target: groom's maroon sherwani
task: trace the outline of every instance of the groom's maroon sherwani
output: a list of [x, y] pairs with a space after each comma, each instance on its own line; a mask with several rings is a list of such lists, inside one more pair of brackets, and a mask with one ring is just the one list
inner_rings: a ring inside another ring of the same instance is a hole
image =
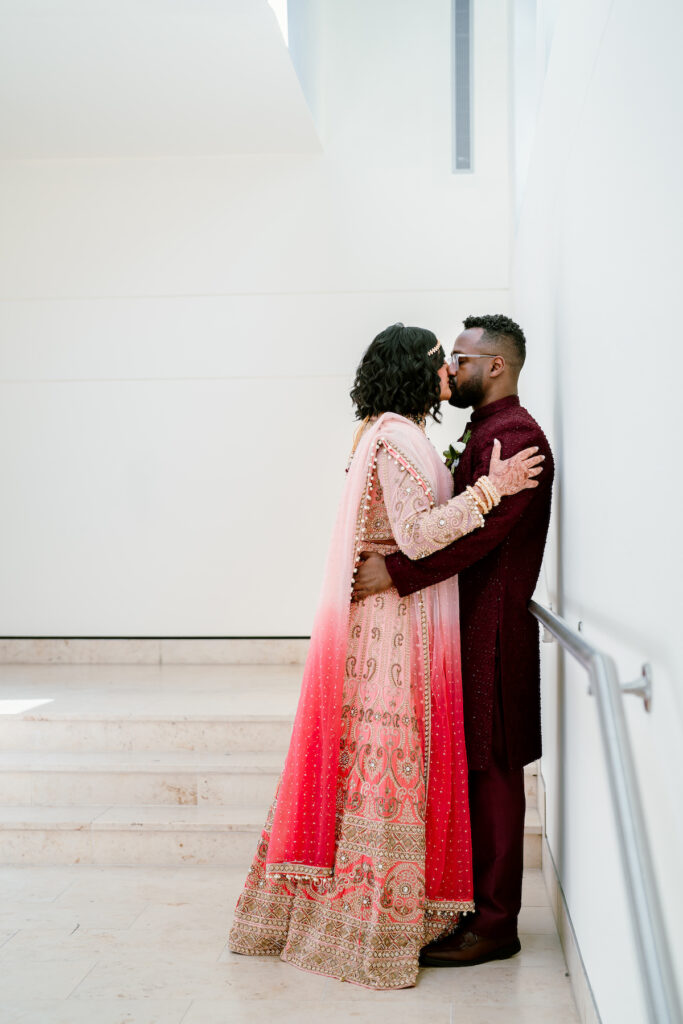
[[458, 573], [465, 731], [469, 767], [476, 913], [467, 926], [485, 937], [514, 938], [521, 898], [524, 815], [523, 766], [541, 755], [539, 629], [528, 608], [539, 575], [548, 527], [554, 466], [549, 444], [539, 425], [520, 404], [517, 396], [509, 396], [473, 411], [468, 426], [472, 433], [455, 473], [455, 494], [487, 472], [494, 438], [501, 440], [503, 459], [535, 444], [546, 457], [537, 487], [506, 498], [486, 516], [486, 525], [441, 551], [415, 562], [399, 552], [386, 557], [386, 566], [400, 594], [407, 595]]

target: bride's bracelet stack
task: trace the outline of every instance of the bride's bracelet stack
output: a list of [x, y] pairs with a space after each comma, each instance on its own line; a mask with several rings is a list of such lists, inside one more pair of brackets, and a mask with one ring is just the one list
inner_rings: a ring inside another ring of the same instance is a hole
[[483, 475], [477, 479], [474, 486], [480, 490], [488, 506], [483, 511], [487, 512], [499, 504], [501, 500], [501, 496], [498, 490], [487, 475]]
[[466, 486], [466, 492], [470, 499], [482, 516], [488, 513], [495, 506], [499, 504], [501, 500], [501, 496], [496, 487], [486, 476], [480, 476], [473, 486]]
[[479, 519], [479, 526], [483, 527], [485, 523], [484, 515], [482, 511], [481, 502], [476, 493], [471, 486], [467, 486], [464, 493], [466, 498], [467, 498], [473, 515]]

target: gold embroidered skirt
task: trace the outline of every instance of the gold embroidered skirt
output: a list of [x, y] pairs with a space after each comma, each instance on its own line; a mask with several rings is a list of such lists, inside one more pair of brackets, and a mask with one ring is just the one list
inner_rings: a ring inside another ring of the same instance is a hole
[[425, 696], [418, 672], [411, 672], [412, 616], [419, 615], [418, 598], [401, 598], [394, 589], [352, 606], [342, 714], [343, 722], [337, 794], [336, 854], [332, 878], [318, 882], [265, 876], [272, 806], [237, 907], [228, 945], [234, 953], [275, 956], [304, 969], [379, 990], [415, 985], [420, 948], [454, 928], [461, 912], [473, 910], [472, 900], [427, 900], [425, 881], [425, 811], [427, 799], [424, 744]]

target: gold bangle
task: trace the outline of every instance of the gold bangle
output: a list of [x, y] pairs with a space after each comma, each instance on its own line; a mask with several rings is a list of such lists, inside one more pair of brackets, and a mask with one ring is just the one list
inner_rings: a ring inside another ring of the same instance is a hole
[[497, 506], [500, 502], [502, 497], [500, 493], [488, 476], [485, 475], [477, 479], [476, 483], [481, 485], [487, 492], [494, 506]]
[[480, 497], [472, 486], [467, 486], [466, 491], [476, 513], [482, 517], [488, 510], [486, 501], [485, 501]]
[[475, 483], [486, 497], [488, 503], [489, 502], [492, 507], [493, 503], [493, 496], [490, 490], [488, 478], [485, 476], [480, 476]]
[[484, 514], [488, 513], [492, 507], [492, 501], [488, 493], [484, 487], [479, 487], [477, 480], [472, 489], [473, 495], [478, 502]]
[[486, 477], [487, 485], [492, 496], [495, 505], [500, 504], [502, 497], [498, 489], [488, 477]]
[[492, 494], [494, 500], [494, 504], [498, 505], [502, 499], [502, 495], [494, 483], [487, 476], [487, 483]]
[[475, 482], [474, 486], [478, 486], [480, 490], [486, 497], [487, 501], [490, 500], [490, 494], [486, 485], [487, 481], [485, 476], [480, 476]]

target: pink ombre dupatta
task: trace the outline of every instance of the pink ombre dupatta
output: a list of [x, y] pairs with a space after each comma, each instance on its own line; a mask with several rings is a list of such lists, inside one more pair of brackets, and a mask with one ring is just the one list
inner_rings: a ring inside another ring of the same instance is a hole
[[[320, 880], [333, 874], [335, 855], [335, 830], [342, 701], [349, 628], [350, 600], [353, 571], [362, 543], [360, 528], [368, 490], [376, 476], [375, 461], [379, 446], [384, 445], [400, 456], [433, 502], [441, 505], [453, 495], [450, 474], [421, 429], [406, 418], [387, 412], [366, 427], [350, 465], [328, 555], [320, 602], [315, 618], [293, 733], [277, 796], [269, 842], [267, 860], [267, 874]], [[425, 750], [436, 796], [428, 802], [427, 817], [428, 895], [444, 898], [452, 887], [447, 878], [450, 843], [444, 832], [454, 826], [462, 833], [462, 822], [452, 822], [451, 778], [453, 774], [453, 715], [457, 734], [462, 738], [462, 716], [458, 619], [457, 581], [449, 580], [423, 592], [416, 617], [422, 619], [422, 631], [416, 640], [416, 655], [428, 632], [434, 666], [425, 668], [423, 651], [417, 660], [419, 674], [426, 673], [427, 707], [425, 714]], [[467, 839], [465, 855], [469, 854], [469, 823], [465, 800]], [[464, 760], [464, 740], [459, 752], [458, 764]], [[446, 791], [445, 803], [439, 805], [439, 794]]]

